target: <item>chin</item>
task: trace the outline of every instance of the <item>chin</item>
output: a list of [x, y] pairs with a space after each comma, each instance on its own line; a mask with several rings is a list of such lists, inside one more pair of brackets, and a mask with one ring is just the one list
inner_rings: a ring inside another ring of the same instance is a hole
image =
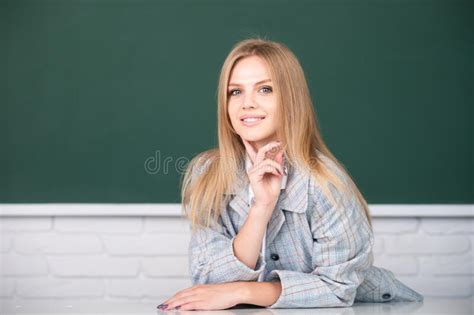
[[259, 133], [257, 134], [253, 132], [243, 132], [245, 133], [240, 133], [240, 136], [246, 140], [251, 142], [260, 141], [267, 139], [270, 135], [265, 135], [267, 134], [262, 135], [262, 133]]

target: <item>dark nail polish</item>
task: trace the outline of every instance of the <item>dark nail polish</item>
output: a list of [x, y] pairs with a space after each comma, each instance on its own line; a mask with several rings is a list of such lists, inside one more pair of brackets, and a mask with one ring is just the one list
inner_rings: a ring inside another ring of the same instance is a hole
[[161, 304], [157, 307], [162, 310], [163, 310], [167, 308], [168, 304]]
[[178, 306], [174, 308], [177, 310], [181, 308], [181, 307], [182, 306]]

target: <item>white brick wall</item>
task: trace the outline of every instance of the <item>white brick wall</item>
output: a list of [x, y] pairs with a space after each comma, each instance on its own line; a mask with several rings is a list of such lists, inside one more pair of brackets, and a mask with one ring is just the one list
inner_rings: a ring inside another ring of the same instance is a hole
[[[135, 217], [131, 216], [123, 217], [104, 216], [100, 217], [18, 217], [0, 216], [1, 241], [0, 280], [0, 304], [20, 304], [33, 300], [147, 302], [157, 303], [167, 298], [177, 291], [190, 286], [187, 268], [187, 247], [189, 240], [188, 222], [178, 217]], [[399, 279], [427, 297], [465, 298], [474, 296], [474, 274], [473, 253], [474, 241], [474, 217], [445, 218], [416, 217], [394, 218], [373, 217], [375, 241], [374, 249], [375, 265], [392, 270]]]

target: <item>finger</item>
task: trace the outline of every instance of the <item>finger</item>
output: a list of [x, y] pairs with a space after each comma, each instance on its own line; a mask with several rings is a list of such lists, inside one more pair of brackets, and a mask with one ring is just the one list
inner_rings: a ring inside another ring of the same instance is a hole
[[278, 152], [275, 158], [276, 162], [280, 164], [283, 164], [284, 151], [282, 150]]
[[171, 297], [165, 301], [160, 304], [161, 305], [168, 305], [177, 299], [190, 294], [191, 293], [193, 293], [198, 286], [196, 285], [191, 287], [190, 287], [177, 292]]
[[262, 165], [256, 170], [256, 174], [259, 178], [263, 177], [266, 173], [271, 173], [276, 175], [277, 176], [282, 176], [277, 168], [271, 165]]
[[246, 151], [250, 158], [253, 164], [255, 161], [257, 153], [249, 142], [243, 138], [241, 138], [244, 145], [246, 149]]
[[256, 157], [256, 162], [257, 164], [264, 160], [265, 158], [266, 153], [276, 147], [280, 146], [281, 144], [281, 143], [277, 141], [274, 141], [267, 144], [261, 148], [259, 150]]
[[272, 147], [271, 149], [266, 152], [265, 157], [274, 160], [276, 160], [276, 156], [281, 152], [283, 151], [283, 148], [280, 142], [280, 145], [276, 146], [277, 147]]
[[259, 166], [269, 165], [275, 168], [282, 174], [283, 174], [284, 170], [282, 164], [270, 159], [266, 159], [263, 161], [258, 165], [257, 166], [257, 170]]
[[277, 154], [276, 159], [277, 163], [279, 163], [282, 167], [284, 174], [287, 175], [287, 166], [285, 164], [285, 157], [283, 149], [282, 151]]
[[166, 310], [171, 310], [177, 307], [180, 307], [180, 310], [183, 304], [191, 303], [197, 301], [198, 301], [199, 295], [195, 293], [191, 293], [190, 295], [180, 297], [173, 301], [170, 301], [170, 302], [167, 307]]
[[206, 309], [206, 308], [203, 301], [197, 300], [199, 301], [196, 301], [181, 305], [179, 311], [183, 311], [198, 310], [202, 310]]

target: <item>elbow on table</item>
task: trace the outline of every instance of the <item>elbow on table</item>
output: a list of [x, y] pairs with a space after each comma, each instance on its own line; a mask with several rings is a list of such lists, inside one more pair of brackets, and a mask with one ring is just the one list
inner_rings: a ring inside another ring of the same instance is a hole
[[342, 291], [343, 293], [339, 295], [334, 294], [338, 300], [335, 306], [346, 307], [354, 306], [353, 305], [355, 301], [357, 290], [357, 286], [353, 284], [343, 286]]

